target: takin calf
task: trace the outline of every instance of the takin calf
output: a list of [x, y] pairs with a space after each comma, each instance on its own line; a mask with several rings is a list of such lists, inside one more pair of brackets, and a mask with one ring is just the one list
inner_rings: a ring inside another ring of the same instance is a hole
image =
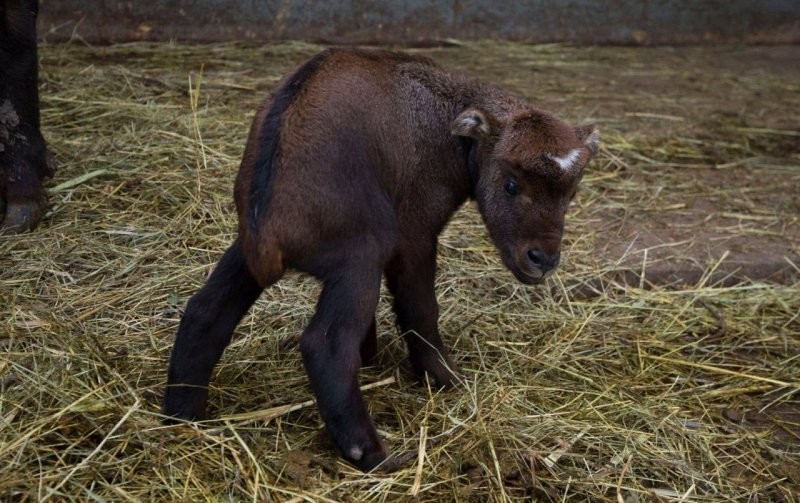
[[450, 217], [469, 197], [474, 199], [505, 264], [523, 284], [541, 283], [558, 266], [565, 213], [574, 196], [585, 165], [598, 150], [599, 132], [592, 126], [571, 126], [492, 86], [451, 75], [429, 59], [392, 52], [332, 49], [314, 56], [285, 78], [272, 98], [263, 103], [254, 120], [236, 182], [235, 197], [239, 220], [238, 235], [202, 288], [189, 301], [172, 350], [163, 413], [170, 418], [189, 420], [204, 417], [212, 370], [231, 339], [234, 328], [265, 287], [278, 281], [288, 267], [308, 273], [324, 282], [315, 313], [300, 340], [302, 359], [327, 430], [338, 453], [363, 471], [370, 470], [386, 460], [388, 455], [364, 404], [358, 385], [358, 368], [368, 363], [376, 352], [375, 312], [383, 274], [394, 299], [394, 313], [407, 343], [412, 369], [437, 387], [451, 387], [459, 381], [458, 372], [438, 333], [438, 305], [434, 290], [437, 237]]

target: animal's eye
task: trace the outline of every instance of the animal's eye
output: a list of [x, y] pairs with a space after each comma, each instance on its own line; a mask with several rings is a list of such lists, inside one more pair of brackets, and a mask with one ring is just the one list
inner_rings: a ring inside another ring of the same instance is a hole
[[519, 188], [518, 184], [515, 179], [509, 178], [505, 183], [504, 188], [507, 194], [511, 196], [516, 196], [519, 192]]

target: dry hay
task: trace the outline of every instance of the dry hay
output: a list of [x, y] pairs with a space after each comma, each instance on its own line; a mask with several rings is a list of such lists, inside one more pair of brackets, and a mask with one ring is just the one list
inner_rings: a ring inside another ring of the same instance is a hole
[[[748, 132], [720, 127], [700, 142], [706, 111], [652, 95], [651, 117], [624, 116], [642, 109], [611, 86], [601, 89], [578, 78], [613, 79], [632, 73], [680, 72], [709, 62], [735, 59], [730, 48], [613, 49], [486, 43], [423, 50], [445, 63], [504, 83], [573, 119], [599, 122], [606, 141], [571, 214], [565, 266], [547, 288], [521, 287], [503, 268], [473, 207], [460, 211], [441, 239], [438, 286], [442, 331], [467, 379], [464, 389], [438, 394], [417, 385], [408, 372], [403, 345], [384, 297], [378, 312], [381, 351], [376, 365], [361, 372], [371, 413], [394, 451], [422, 450], [395, 474], [362, 474], [337, 459], [324, 437], [296, 348], [297, 337], [312, 313], [318, 286], [310, 279], [293, 274], [266, 292], [239, 328], [214, 377], [209, 421], [199, 427], [162, 427], [158, 413], [170, 347], [184, 303], [200, 285], [233, 236], [232, 181], [256, 104], [291, 66], [319, 48], [289, 43], [257, 47], [237, 45], [190, 46], [136, 44], [97, 48], [70, 45], [42, 47], [44, 132], [60, 163], [47, 220], [34, 234], [0, 238], [0, 499], [108, 501], [233, 500], [349, 501], [444, 500], [500, 501], [527, 497], [545, 501], [796, 501], [800, 474], [800, 409], [798, 405], [800, 332], [798, 284], [747, 283], [726, 288], [706, 278], [680, 289], [615, 287], [587, 300], [572, 294], [612, 266], [592, 251], [609, 238], [593, 216], [596, 209], [622, 209], [629, 213], [679, 195], [666, 188], [660, 196], [624, 174], [692, 156], [698, 164], [746, 162], [751, 169], [772, 169], [787, 174], [786, 190], [797, 192], [798, 155], [778, 148], [797, 134], [783, 100], [797, 100], [797, 80], [769, 72], [739, 72], [770, 97], [764, 105], [778, 122]], [[698, 87], [724, 84], [737, 71], [713, 66]], [[670, 108], [681, 108], [680, 138], [675, 135]], [[675, 182], [686, 177], [687, 168], [668, 172]]]

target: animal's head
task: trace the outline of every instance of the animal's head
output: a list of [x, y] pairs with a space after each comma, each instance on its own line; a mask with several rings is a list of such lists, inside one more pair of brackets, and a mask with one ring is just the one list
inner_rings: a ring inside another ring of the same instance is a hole
[[474, 194], [492, 239], [500, 251], [504, 263], [520, 281], [529, 284], [541, 282], [553, 272], [559, 263], [565, 215], [570, 202], [575, 195], [585, 166], [597, 152], [599, 144], [599, 131], [593, 126], [569, 126], [546, 112], [527, 110], [504, 120], [497, 119], [487, 112], [469, 107], [452, 122], [452, 134], [474, 139], [477, 148], [473, 161], [477, 176]]

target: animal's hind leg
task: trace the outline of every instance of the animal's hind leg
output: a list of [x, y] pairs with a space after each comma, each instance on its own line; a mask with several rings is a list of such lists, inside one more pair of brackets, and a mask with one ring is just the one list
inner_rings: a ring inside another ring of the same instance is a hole
[[394, 310], [408, 347], [410, 362], [415, 373], [422, 379], [427, 375], [434, 387], [454, 387], [459, 380], [457, 367], [450, 357], [439, 334], [438, 325], [439, 312], [434, 287], [436, 263], [436, 242], [424, 245], [419, 241], [410, 246], [398, 248], [398, 252], [386, 269], [387, 285], [394, 298]]
[[377, 353], [377, 340], [376, 321], [374, 316], [372, 322], [365, 336], [361, 343], [360, 348], [361, 366], [366, 367], [371, 365]]
[[386, 450], [373, 424], [361, 395], [358, 383], [358, 371], [361, 363], [360, 350], [363, 339], [370, 329], [379, 295], [382, 266], [365, 266], [365, 260], [358, 263], [337, 267], [337, 277], [326, 280], [318, 303], [316, 312], [301, 338], [300, 345], [304, 364], [322, 417], [335, 447], [343, 457], [365, 471], [373, 468], [386, 458]]
[[171, 355], [163, 407], [163, 413], [167, 416], [180, 419], [190, 420], [204, 418], [208, 393], [208, 386], [213, 369], [230, 341], [235, 327], [263, 290], [248, 270], [239, 239], [225, 253], [206, 283], [189, 301], [179, 327]]

